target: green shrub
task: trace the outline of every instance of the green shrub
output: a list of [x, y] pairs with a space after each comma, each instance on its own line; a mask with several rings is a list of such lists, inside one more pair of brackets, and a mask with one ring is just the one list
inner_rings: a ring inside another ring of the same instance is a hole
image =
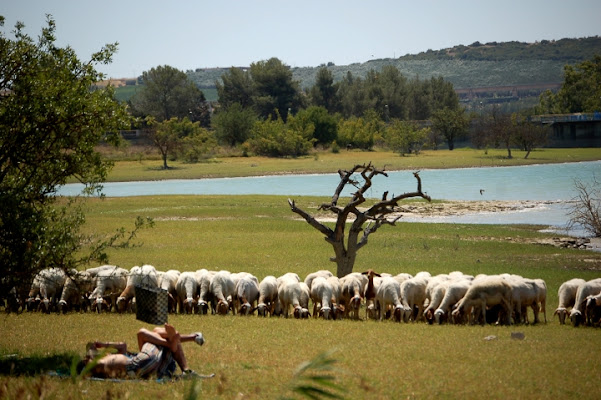
[[268, 119], [264, 121], [259, 121], [255, 123], [251, 132], [251, 137], [248, 141], [248, 146], [255, 154], [264, 156], [275, 157], [284, 157], [289, 156], [296, 157], [308, 154], [312, 148], [314, 140], [312, 137], [313, 125], [297, 126], [293, 122], [293, 117], [289, 117], [286, 125], [279, 116], [277, 120]]

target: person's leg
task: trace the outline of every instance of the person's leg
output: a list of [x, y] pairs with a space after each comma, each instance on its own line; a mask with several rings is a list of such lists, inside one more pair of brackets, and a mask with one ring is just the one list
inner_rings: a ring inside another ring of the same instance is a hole
[[173, 352], [173, 358], [176, 362], [180, 368], [182, 372], [187, 371], [189, 368], [187, 362], [187, 360], [185, 354], [181, 345], [179, 342], [177, 348], [175, 352]]
[[177, 344], [178, 342], [177, 337], [173, 337], [170, 342], [160, 334], [156, 332], [150, 331], [142, 327], [137, 334], [138, 346], [141, 351], [144, 344], [148, 342], [160, 346], [165, 347], [169, 349], [174, 352], [177, 350]]

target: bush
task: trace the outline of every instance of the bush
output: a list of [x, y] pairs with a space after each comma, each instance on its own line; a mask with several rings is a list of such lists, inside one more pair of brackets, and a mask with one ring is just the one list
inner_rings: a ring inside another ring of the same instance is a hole
[[345, 120], [341, 120], [338, 126], [338, 143], [342, 146], [347, 146], [351, 145], [353, 147], [368, 150], [372, 148], [374, 144], [374, 132], [371, 125], [362, 118], [353, 118], [355, 117]]
[[288, 118], [288, 124], [284, 123], [279, 115], [277, 120], [268, 119], [264, 121], [256, 121], [251, 132], [251, 137], [248, 141], [248, 148], [253, 152], [258, 155], [273, 157], [284, 157], [289, 156], [296, 157], [308, 154], [312, 148], [314, 140], [312, 137], [313, 125], [301, 127], [294, 124], [292, 116]]
[[402, 121], [395, 119], [387, 126], [384, 135], [385, 143], [390, 149], [403, 155], [412, 153], [419, 154], [428, 137], [430, 130], [429, 128], [420, 128], [415, 124], [410, 122]]

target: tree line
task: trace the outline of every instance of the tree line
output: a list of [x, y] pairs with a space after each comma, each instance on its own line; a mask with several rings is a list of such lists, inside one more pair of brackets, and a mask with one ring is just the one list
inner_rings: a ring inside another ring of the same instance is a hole
[[[302, 91], [288, 67], [277, 58], [252, 63], [248, 69], [230, 68], [216, 84], [219, 101], [215, 104], [206, 103], [201, 90], [192, 83], [184, 72], [169, 66], [160, 66], [143, 73], [144, 86], [129, 101], [129, 108], [138, 121], [138, 128], [147, 129], [153, 142], [161, 154], [164, 168], [168, 168], [168, 160], [180, 158], [187, 162], [195, 162], [214, 155], [221, 147], [234, 149], [243, 155], [259, 155], [277, 157], [296, 157], [308, 154], [315, 148], [328, 149], [335, 152], [345, 149], [371, 150], [375, 147], [395, 151], [402, 155], [417, 154], [423, 149], [439, 149], [443, 144], [452, 151], [458, 141], [469, 141], [476, 148], [505, 148], [510, 159], [513, 147], [525, 150], [527, 158], [534, 148], [545, 145], [548, 137], [547, 129], [528, 123], [528, 114], [582, 108], [582, 97], [594, 102], [595, 59], [573, 66], [566, 66], [566, 83], [559, 93], [545, 93], [538, 108], [522, 113], [504, 114], [499, 107], [468, 113], [461, 105], [452, 84], [440, 77], [409, 79], [393, 66], [386, 66], [379, 71], [371, 70], [364, 79], [349, 72], [342, 81], [335, 82], [330, 70], [325, 65], [318, 69], [314, 86]], [[572, 105], [569, 109], [558, 107], [559, 103]], [[580, 90], [584, 84], [591, 90]], [[572, 97], [566, 100], [568, 91]]]

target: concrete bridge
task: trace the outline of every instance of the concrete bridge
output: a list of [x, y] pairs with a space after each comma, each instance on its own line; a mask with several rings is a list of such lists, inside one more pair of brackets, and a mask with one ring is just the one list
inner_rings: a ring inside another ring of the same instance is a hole
[[552, 132], [549, 145], [552, 147], [601, 147], [601, 112], [595, 112], [593, 113], [559, 114], [539, 115], [530, 116], [531, 123], [538, 123], [551, 126]]

